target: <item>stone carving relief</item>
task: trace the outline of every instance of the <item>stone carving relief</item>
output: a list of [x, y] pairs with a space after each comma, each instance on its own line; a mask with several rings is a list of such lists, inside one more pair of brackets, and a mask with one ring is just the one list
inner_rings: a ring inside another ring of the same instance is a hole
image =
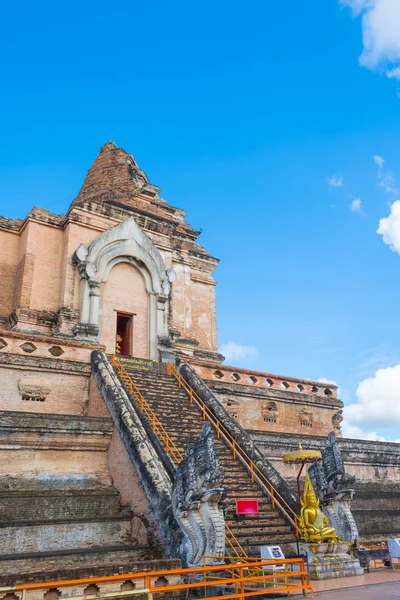
[[341, 424], [343, 420], [343, 410], [337, 410], [332, 417], [332, 423], [335, 429], [339, 431], [341, 431]]
[[304, 409], [299, 412], [300, 425], [301, 425], [305, 427], [309, 427], [312, 428], [313, 424], [313, 416], [311, 412], [305, 409]]
[[267, 402], [262, 405], [261, 413], [263, 418], [264, 422], [273, 423], [277, 423], [278, 415], [278, 407], [276, 403], [274, 402]]
[[172, 491], [172, 507], [175, 518], [184, 535], [183, 541], [180, 549], [182, 559], [187, 567], [203, 565], [202, 556], [211, 556], [216, 558], [208, 560], [208, 564], [223, 564], [225, 551], [224, 491], [222, 485], [224, 476], [213, 440], [212, 425], [208, 422], [203, 425], [199, 440], [193, 445], [187, 448], [183, 461], [179, 464], [173, 484]]
[[18, 386], [21, 395], [23, 400], [36, 401], [45, 401], [46, 397], [50, 394], [51, 388], [50, 384], [47, 380], [36, 377], [29, 376], [25, 376], [20, 379]]
[[322, 508], [330, 523], [335, 529], [337, 533], [343, 541], [354, 542], [358, 537], [358, 529], [350, 508], [350, 503], [353, 498], [354, 490], [352, 487], [355, 481], [355, 476], [350, 476], [346, 473], [339, 445], [335, 433], [331, 432], [328, 436], [327, 445], [322, 454], [322, 460], [311, 465], [308, 471], [314, 488], [320, 500]]

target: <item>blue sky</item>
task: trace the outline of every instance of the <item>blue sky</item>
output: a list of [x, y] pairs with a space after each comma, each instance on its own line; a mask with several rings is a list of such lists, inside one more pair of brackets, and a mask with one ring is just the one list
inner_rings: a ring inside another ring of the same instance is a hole
[[[394, 440], [400, 438], [400, 325], [398, 316], [400, 292], [400, 219], [392, 205], [400, 197], [395, 184], [400, 181], [400, 4], [395, 0], [318, 0], [279, 2], [250, 0], [244, 5], [238, 2], [129, 1], [111, 2], [27, 3], [4, 5], [0, 25], [1, 78], [0, 213], [7, 217], [22, 217], [36, 204], [57, 213], [65, 211], [79, 189], [86, 172], [102, 144], [111, 139], [133, 154], [152, 182], [162, 187], [162, 196], [172, 204], [186, 209], [189, 223], [204, 230], [199, 241], [222, 262], [217, 270], [219, 334], [221, 346], [230, 343], [229, 363], [294, 376], [334, 380], [340, 385], [342, 399], [351, 407], [346, 413], [346, 435]], [[390, 217], [384, 224], [386, 244], [377, 232], [380, 219]]]

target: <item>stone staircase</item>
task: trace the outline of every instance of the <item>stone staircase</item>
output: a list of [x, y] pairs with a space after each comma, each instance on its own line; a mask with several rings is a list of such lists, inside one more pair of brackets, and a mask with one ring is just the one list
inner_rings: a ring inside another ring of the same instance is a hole
[[[295, 535], [290, 525], [277, 509], [272, 509], [269, 499], [257, 483], [253, 483], [249, 473], [239, 460], [235, 460], [231, 449], [220, 439], [215, 439], [222, 468], [225, 474], [224, 487], [227, 493], [227, 500], [226, 522], [247, 555], [258, 555], [260, 545], [280, 544], [286, 545], [295, 543]], [[187, 447], [197, 441], [203, 424], [201, 409], [194, 403], [190, 403], [189, 397], [185, 390], [179, 387], [177, 380], [172, 376], [167, 374], [166, 365], [161, 364], [155, 365], [151, 371], [128, 367], [130, 362], [126, 361], [124, 367], [180, 452], [184, 454]], [[259, 515], [236, 516], [236, 499], [259, 499]], [[139, 405], [132, 395], [129, 396], [137, 411]], [[227, 552], [233, 552], [228, 547]], [[142, 420], [146, 418], [142, 413]]]

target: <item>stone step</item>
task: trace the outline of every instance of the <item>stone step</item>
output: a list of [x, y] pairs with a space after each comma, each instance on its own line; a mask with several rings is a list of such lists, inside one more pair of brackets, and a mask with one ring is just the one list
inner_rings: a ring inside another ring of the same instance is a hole
[[279, 532], [279, 534], [284, 533], [291, 533], [291, 528], [289, 525], [285, 525], [281, 523], [270, 523], [272, 524], [264, 523], [258, 527], [254, 524], [250, 525], [238, 525], [228, 521], [228, 525], [235, 535], [238, 533], [257, 536], [263, 534], [271, 534]]
[[275, 521], [280, 523], [285, 521], [276, 510], [271, 509], [266, 513], [254, 515], [237, 515], [231, 516], [226, 519], [229, 523], [241, 524], [241, 523], [245, 525], [253, 523], [262, 525], [265, 522], [271, 522]]
[[258, 525], [257, 523], [242, 524], [235, 522], [233, 515], [232, 517], [227, 516], [226, 521], [231, 529], [234, 531], [243, 531], [241, 532], [252, 531], [259, 532], [265, 530], [268, 532], [271, 531], [280, 531], [282, 530], [291, 531], [291, 526], [287, 523], [280, 520], [279, 521], [273, 520], [270, 523], [267, 519], [263, 518]]
[[96, 519], [99, 514], [106, 518], [121, 516], [120, 494], [115, 490], [108, 492], [101, 491], [69, 490], [56, 490], [52, 489], [38, 490], [23, 490], [0, 492], [0, 521], [9, 523], [13, 522], [46, 519], [71, 520]]
[[228, 500], [232, 498], [232, 501], [244, 499], [250, 499], [259, 501], [259, 508], [267, 508], [265, 507], [271, 508], [271, 504], [266, 496], [262, 496], [262, 492], [255, 492], [251, 490], [245, 488], [245, 486], [242, 488], [231, 486], [225, 483], [222, 485], [227, 493]]
[[[116, 574], [121, 564], [141, 562], [148, 551], [148, 546], [134, 545], [116, 545], [114, 546], [103, 546], [84, 549], [80, 548], [74, 548], [41, 552], [0, 554], [0, 585], [10, 585], [20, 582], [29, 582], [31, 576], [33, 581], [59, 579], [74, 579], [82, 577], [99, 575], [98, 568], [110, 567], [114, 566]], [[90, 568], [95, 568], [94, 572], [90, 574]], [[43, 571], [42, 579], [38, 574]], [[57, 572], [57, 576], [50, 575]]]
[[237, 533], [234, 534], [237, 539], [241, 545], [247, 544], [251, 546], [257, 545], [270, 544], [270, 542], [274, 540], [274, 542], [279, 544], [283, 542], [289, 542], [293, 540], [293, 533], [289, 532], [282, 532], [278, 531], [276, 532], [269, 532], [271, 533], [260, 532], [259, 534]]
[[88, 520], [63, 520], [19, 521], [10, 523], [0, 522], [0, 546], [2, 554], [13, 554], [50, 551], [60, 549], [66, 550], [78, 547], [82, 549], [105, 546], [118, 546], [130, 543], [131, 535], [131, 515], [103, 519], [100, 514], [96, 519]]
[[[255, 545], [259, 546], [264, 539], [274, 543], [279, 540], [286, 539], [292, 541], [294, 537], [289, 525], [276, 509], [272, 510], [270, 500], [257, 483], [251, 481], [250, 474], [240, 461], [234, 459], [232, 451], [222, 439], [215, 439], [222, 469], [225, 473], [224, 486], [226, 493], [226, 502], [227, 506], [226, 519], [237, 535], [246, 539], [246, 543], [256, 540]], [[131, 371], [131, 375], [137, 386], [178, 449], [183, 453], [187, 447], [197, 441], [202, 427], [204, 423], [200, 407], [194, 402], [190, 403], [188, 395], [183, 389], [178, 387], [177, 381], [171, 377], [143, 371], [139, 373]], [[259, 499], [259, 515], [245, 522], [237, 520], [235, 509], [235, 500], [244, 498]]]

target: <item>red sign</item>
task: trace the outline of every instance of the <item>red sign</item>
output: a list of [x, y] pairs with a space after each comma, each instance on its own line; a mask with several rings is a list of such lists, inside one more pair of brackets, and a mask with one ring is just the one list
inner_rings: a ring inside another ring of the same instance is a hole
[[236, 515], [247, 514], [258, 514], [259, 512], [258, 499], [241, 499], [236, 501]]

